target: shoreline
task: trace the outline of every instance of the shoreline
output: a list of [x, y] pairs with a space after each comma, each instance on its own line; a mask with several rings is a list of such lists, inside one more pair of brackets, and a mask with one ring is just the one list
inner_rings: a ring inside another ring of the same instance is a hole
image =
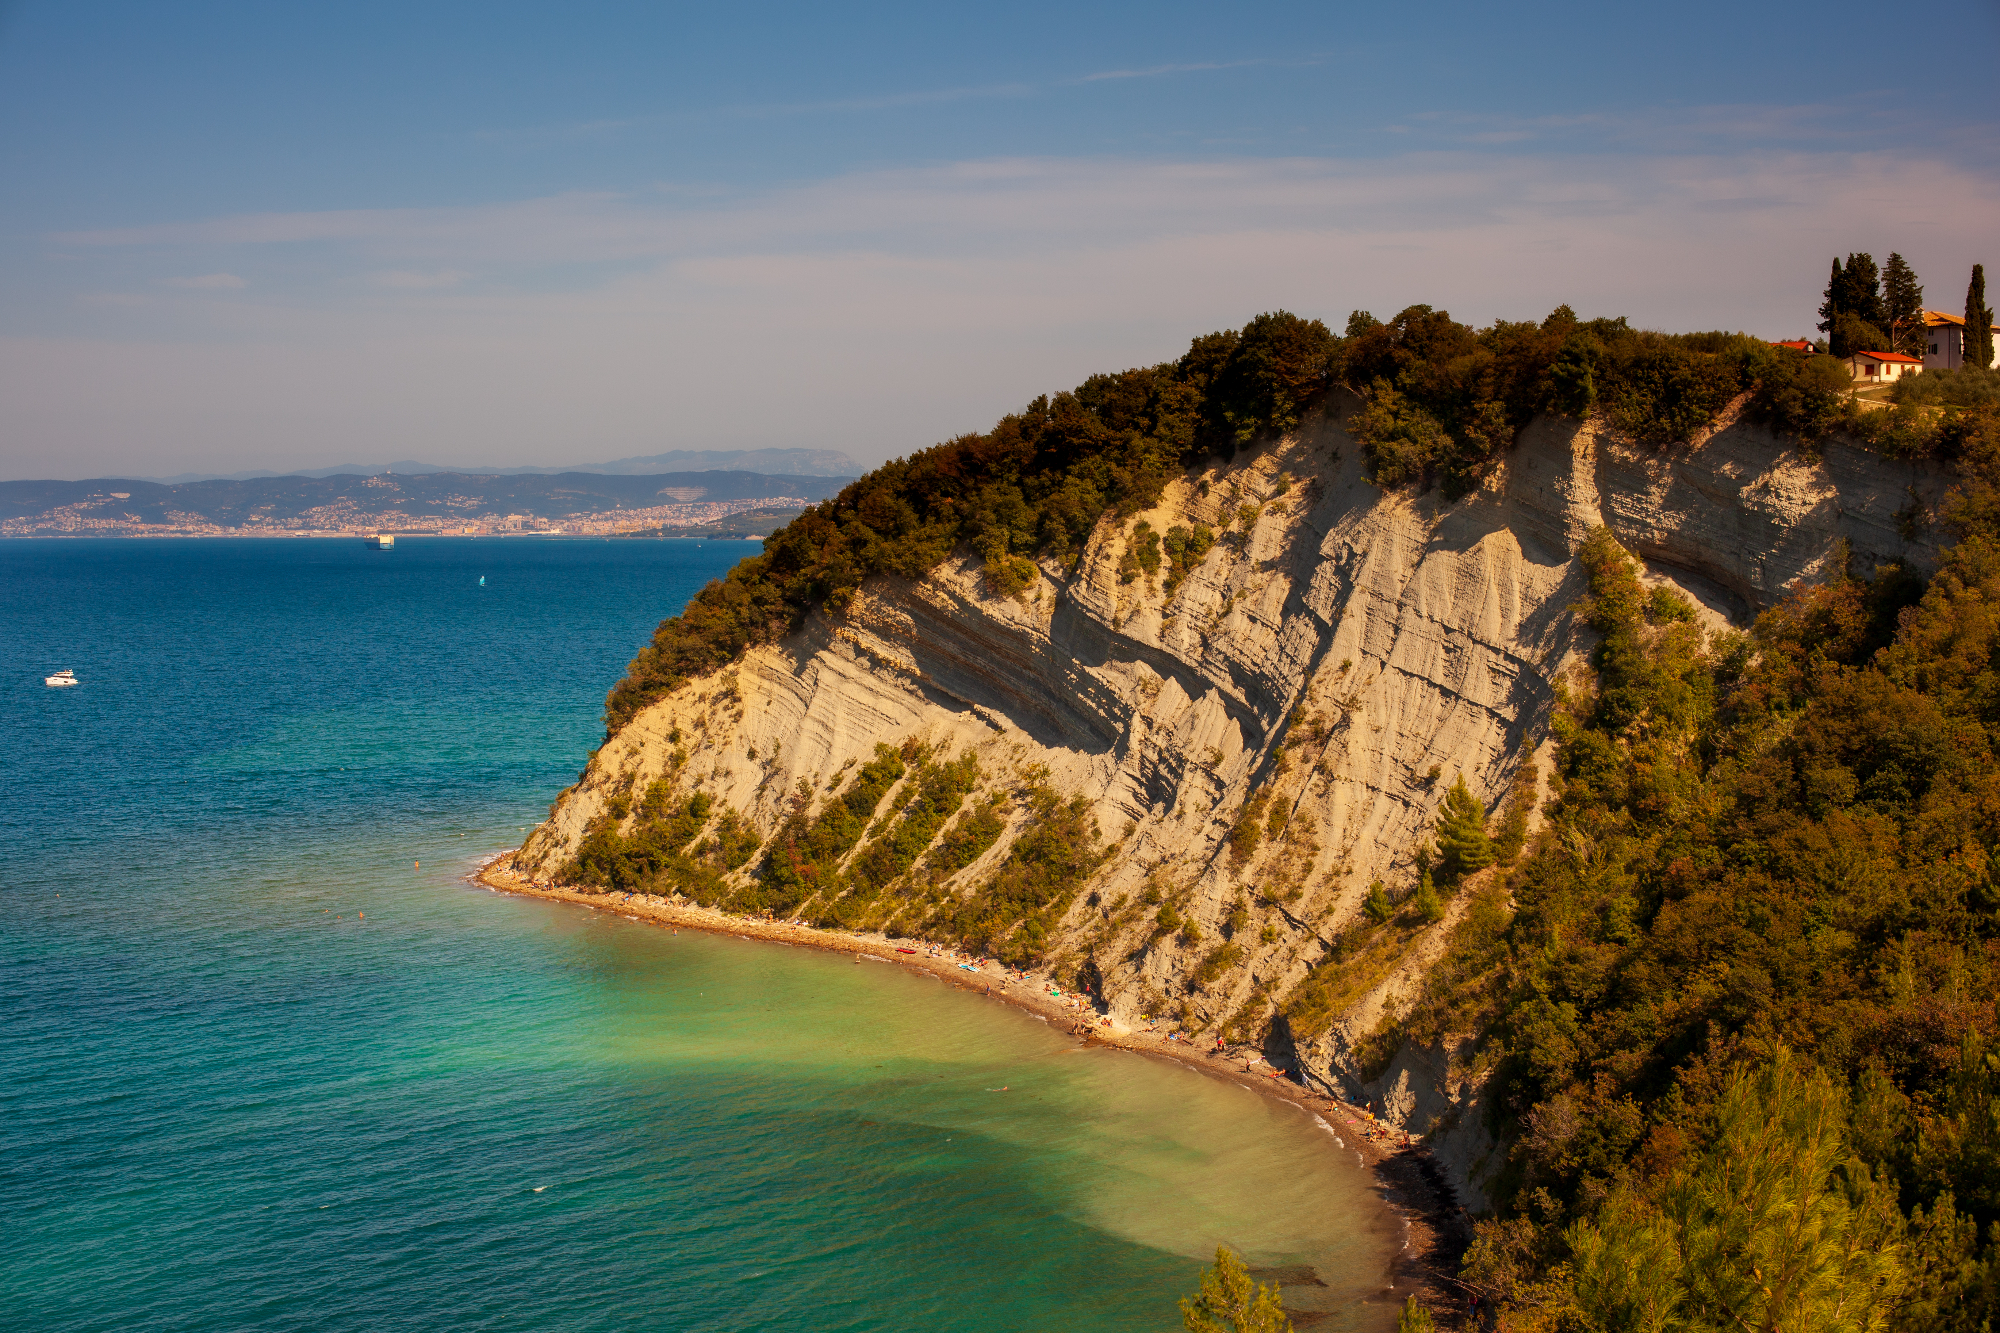
[[513, 871], [510, 850], [487, 860], [465, 878], [491, 891], [566, 903], [656, 924], [867, 957], [917, 969], [953, 986], [1006, 1003], [1044, 1020], [1082, 1042], [1170, 1060], [1197, 1073], [1230, 1081], [1294, 1106], [1312, 1116], [1367, 1171], [1390, 1218], [1401, 1224], [1405, 1244], [1389, 1258], [1386, 1286], [1373, 1298], [1398, 1307], [1412, 1294], [1445, 1326], [1456, 1326], [1464, 1304], [1455, 1291], [1457, 1261], [1470, 1237], [1470, 1223], [1441, 1185], [1441, 1176], [1416, 1141], [1379, 1123], [1368, 1111], [1302, 1085], [1258, 1056], [1202, 1051], [1190, 1042], [1166, 1040], [1160, 1028], [1142, 1030], [1119, 1027], [1073, 996], [1052, 994], [1054, 984], [1038, 974], [995, 973], [961, 965], [962, 956], [920, 940], [830, 930], [777, 920], [746, 917], [654, 896], [613, 891], [594, 893], [534, 881]]

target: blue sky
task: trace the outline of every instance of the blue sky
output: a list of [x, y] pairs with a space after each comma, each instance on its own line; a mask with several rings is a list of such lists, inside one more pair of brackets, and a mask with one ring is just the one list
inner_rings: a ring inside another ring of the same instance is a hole
[[941, 6], [176, 5], [15, 3], [0, 12], [0, 475], [166, 474], [414, 457], [469, 464], [579, 462], [675, 448], [837, 447], [871, 463], [964, 431], [1091, 372], [1174, 357], [1192, 335], [1281, 306], [1329, 320], [1426, 301], [1471, 321], [1539, 317], [1559, 302], [1664, 328], [1740, 328], [1777, 338], [1807, 331], [1832, 253], [1901, 250], [1919, 270], [1931, 305], [1957, 308], [1971, 262], [2000, 260], [2000, 140], [1990, 85], [2000, 5], [1950, 2], [1875, 20], [1785, 6], [1159, 5]]

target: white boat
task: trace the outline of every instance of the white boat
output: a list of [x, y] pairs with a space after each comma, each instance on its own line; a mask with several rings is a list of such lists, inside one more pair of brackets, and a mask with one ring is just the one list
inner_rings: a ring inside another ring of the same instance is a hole
[[394, 549], [395, 539], [394, 534], [375, 534], [365, 538], [365, 544], [372, 549], [385, 550]]
[[79, 684], [74, 672], [68, 669], [64, 669], [45, 677], [45, 685], [52, 688], [73, 687]]

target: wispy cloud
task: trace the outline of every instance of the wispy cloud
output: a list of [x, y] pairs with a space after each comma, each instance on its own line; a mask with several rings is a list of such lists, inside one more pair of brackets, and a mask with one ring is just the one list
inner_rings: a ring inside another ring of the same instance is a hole
[[982, 86], [920, 90], [867, 96], [784, 103], [743, 104], [718, 108], [714, 114], [741, 117], [760, 117], [884, 110], [985, 99], [1030, 97], [1039, 91], [1036, 85], [1025, 83], [1002, 83]]
[[1290, 59], [1246, 59], [1222, 62], [1171, 63], [1133, 69], [1119, 69], [1094, 72], [1064, 82], [1072, 84], [1085, 84], [1104, 81], [1152, 78], [1181, 74], [1219, 71], [1258, 67], [1303, 67], [1320, 63], [1323, 57], [1310, 56]]
[[982, 100], [1033, 98], [1054, 89], [1083, 87], [1091, 84], [1260, 67], [1295, 68], [1320, 64], [1322, 55], [1283, 58], [1248, 58], [1239, 60], [1169, 63], [1137, 68], [1104, 70], [1045, 82], [1015, 81], [980, 85], [910, 90], [797, 101], [745, 103], [564, 124], [477, 131], [473, 137], [483, 140], [543, 144], [596, 137], [626, 131], [728, 119], [762, 119], [886, 111]]
[[[1452, 147], [1503, 145], [1585, 146], [1590, 150], [1652, 153], [1794, 149], [1835, 149], [1862, 151], [1915, 141], [1917, 130], [1932, 131], [1933, 110], [1902, 100], [1859, 94], [1847, 98], [1800, 104], [1716, 104], [1629, 108], [1622, 111], [1537, 116], [1409, 110], [1381, 128], [1385, 133]], [[1993, 117], [1964, 117], [1972, 142], [2000, 138]]]
[[247, 280], [237, 275], [219, 272], [196, 276], [167, 277], [159, 280], [159, 286], [190, 290], [234, 290], [246, 288], [249, 284]]
[[[354, 437], [391, 451], [477, 453], [496, 462], [550, 461], [553, 440], [602, 456], [812, 440], [873, 460], [950, 436], [1093, 371], [1173, 357], [1191, 335], [1280, 306], [1340, 322], [1353, 307], [1384, 314], [1425, 301], [1465, 319], [1538, 318], [1559, 302], [1660, 327], [1728, 327], [1793, 337], [1809, 326], [1829, 254], [1899, 249], [1939, 291], [1962, 281], [2000, 204], [1995, 176], [1904, 152], [1745, 152], [1669, 155], [1450, 151], [1368, 160], [1299, 157], [1279, 160], [992, 159], [846, 176], [759, 193], [577, 193], [467, 207], [251, 215], [65, 235], [80, 292], [110, 287], [105, 275], [167, 254], [183, 271], [256, 272], [257, 285], [232, 301], [63, 304], [84, 326], [18, 336], [0, 347], [5, 449], [63, 452], [84, 468], [104, 442], [147, 438], [220, 470], [339, 456]], [[266, 457], [275, 422], [297, 456]], [[785, 392], [771, 392], [771, 366], [785, 366]]]
[[730, 120], [775, 120], [789, 117], [874, 112], [989, 99], [1015, 99], [1035, 96], [1043, 89], [1031, 83], [1014, 82], [974, 86], [927, 89], [805, 101], [744, 103], [576, 123], [477, 131], [472, 137], [482, 141], [544, 146], [567, 141], [593, 139], [629, 131], [644, 131]]
[[433, 271], [394, 270], [371, 273], [368, 278], [371, 285], [384, 289], [416, 291], [445, 289], [458, 286], [472, 275], [458, 270], [446, 269]]

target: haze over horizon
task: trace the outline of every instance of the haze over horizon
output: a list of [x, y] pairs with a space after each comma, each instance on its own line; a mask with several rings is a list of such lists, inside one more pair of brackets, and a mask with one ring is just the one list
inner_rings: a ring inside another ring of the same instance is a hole
[[1428, 8], [1017, 6], [1006, 12], [685, 7], [353, 4], [334, 11], [27, 3], [0, 10], [0, 156], [9, 180], [0, 262], [0, 475], [48, 477], [285, 471], [359, 456], [510, 468], [688, 450], [807, 448], [845, 451], [866, 467], [963, 432], [1093, 372], [1174, 358], [1192, 336], [1281, 306], [1330, 323], [1426, 301], [1470, 322], [1539, 318], [1558, 303], [1659, 328], [1735, 328], [1774, 338], [1808, 334], [1831, 255], [1900, 250], [1925, 281], [1927, 306], [1957, 310], [1972, 262], [1999, 262], [2000, 142], [1984, 87], [2000, 32], [1994, 4], [1956, 0], [1879, 35], [1783, 9]]

